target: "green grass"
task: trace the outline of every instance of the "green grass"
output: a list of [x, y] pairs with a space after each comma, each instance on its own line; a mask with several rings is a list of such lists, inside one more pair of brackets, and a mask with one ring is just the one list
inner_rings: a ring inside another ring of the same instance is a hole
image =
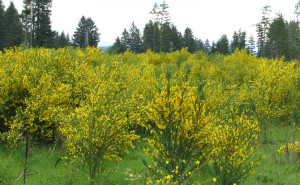
[[[295, 185], [300, 184], [300, 159], [285, 156], [285, 154], [279, 155], [277, 151], [281, 146], [300, 138], [300, 132], [299, 128], [277, 124], [279, 126], [269, 126], [266, 134], [267, 138], [262, 143], [258, 153], [265, 155], [265, 159], [262, 160], [260, 165], [256, 167], [256, 173], [249, 175], [245, 183], [246, 185], [263, 184], [282, 184]], [[41, 146], [31, 143], [29, 152], [27, 173], [38, 173], [33, 175], [27, 176], [26, 180], [26, 184], [34, 185], [49, 184], [49, 185], [56, 184], [80, 185], [89, 184], [87, 177], [88, 175], [86, 168], [75, 166], [66, 166], [62, 161], [55, 165], [60, 156], [61, 149], [57, 149], [53, 150], [53, 146]], [[122, 162], [115, 161], [105, 164], [108, 169], [95, 179], [95, 184], [116, 185], [125, 185], [130, 184], [135, 185], [142, 184], [146, 184], [146, 178], [149, 174], [141, 159], [148, 159], [142, 149], [148, 145], [144, 142], [138, 144], [138, 148], [131, 149], [129, 154], [124, 155]], [[0, 145], [0, 184], [23, 184], [23, 177], [18, 179], [24, 169], [25, 151], [25, 145], [21, 144], [18, 148], [13, 149]], [[207, 171], [204, 165], [187, 181], [187, 184], [196, 184], [201, 181], [201, 184], [212, 184], [212, 177]], [[78, 172], [75, 168], [79, 168]], [[77, 173], [70, 173], [72, 171]]]

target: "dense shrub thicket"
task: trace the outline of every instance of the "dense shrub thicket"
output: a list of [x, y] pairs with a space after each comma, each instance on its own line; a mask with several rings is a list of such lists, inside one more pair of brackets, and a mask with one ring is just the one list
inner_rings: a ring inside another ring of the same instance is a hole
[[254, 172], [254, 168], [259, 162], [259, 158], [252, 158], [258, 146], [259, 133], [267, 131], [269, 120], [279, 120], [284, 124], [299, 124], [299, 86], [299, 61], [285, 62], [284, 58], [272, 60], [260, 58], [247, 54], [246, 50], [238, 51], [228, 56], [216, 54], [210, 56], [202, 52], [191, 54], [185, 49], [171, 53], [154, 53], [150, 51], [140, 54], [127, 52], [117, 55], [108, 55], [95, 48], [88, 47], [84, 50], [70, 47], [58, 49], [23, 49], [19, 47], [6, 50], [0, 54], [0, 131], [2, 142], [14, 146], [24, 139], [25, 132], [30, 132], [30, 140], [45, 144], [61, 141], [67, 150], [63, 158], [66, 163], [80, 162], [90, 168], [90, 178], [95, 178], [103, 161], [121, 159], [122, 154], [131, 146], [133, 141], [143, 137], [149, 142], [149, 148], [143, 149], [150, 158], [145, 163], [152, 175], [148, 179], [149, 184], [182, 183], [200, 166], [206, 163], [210, 164], [215, 181], [220, 184], [240, 183], [247, 174]]

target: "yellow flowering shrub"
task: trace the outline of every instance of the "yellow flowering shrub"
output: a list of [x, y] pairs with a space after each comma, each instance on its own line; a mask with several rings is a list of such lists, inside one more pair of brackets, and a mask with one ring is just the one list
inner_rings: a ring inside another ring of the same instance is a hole
[[205, 156], [208, 150], [207, 141], [208, 136], [211, 130], [211, 116], [206, 113], [204, 105], [199, 100], [197, 93], [197, 89], [194, 87], [190, 87], [188, 83], [185, 83], [180, 86], [165, 87], [149, 104], [146, 108], [146, 114], [149, 121], [146, 127], [154, 138], [147, 138], [150, 148], [145, 149], [146, 154], [151, 158], [151, 165], [146, 164], [152, 175], [149, 179], [154, 182], [158, 180], [167, 183], [181, 183], [188, 178], [198, 165], [202, 164], [207, 160]]
[[280, 147], [278, 150], [278, 153], [281, 154], [286, 153], [284, 154], [288, 157], [292, 157], [296, 159], [300, 159], [300, 141], [294, 141], [296, 142], [289, 143]]
[[69, 86], [55, 80], [55, 76], [52, 71], [47, 71], [47, 62], [52, 51], [44, 49], [36, 50], [32, 49], [23, 51], [19, 48], [15, 48], [15, 50], [7, 50], [2, 60], [1, 65], [5, 70], [1, 79], [1, 106], [0, 114], [2, 119], [1, 122], [1, 131], [3, 135], [2, 139], [7, 140], [13, 145], [17, 145], [17, 142], [27, 129], [30, 134], [32, 139], [41, 142], [49, 142], [53, 141], [56, 135], [57, 124], [56, 126], [54, 119], [58, 109], [65, 108], [69, 101]]
[[260, 130], [258, 124], [257, 120], [249, 120], [245, 114], [240, 115], [242, 116], [227, 116], [225, 115], [221, 118], [215, 120], [216, 122], [212, 133], [210, 136], [212, 150], [209, 156], [210, 162], [212, 167], [211, 168], [214, 177], [216, 177], [218, 184], [231, 184], [241, 182], [241, 180], [244, 180], [247, 175], [254, 172], [254, 167], [259, 164], [259, 158], [255, 160], [256, 159], [251, 158], [259, 146], [257, 142], [258, 142], [258, 135]]
[[30, 133], [31, 139], [41, 142], [53, 142], [57, 135], [57, 127], [56, 116], [59, 112], [73, 109], [79, 106], [93, 86], [92, 82], [95, 74], [92, 69], [94, 67], [96, 60], [104, 60], [105, 55], [95, 48], [88, 48], [84, 51], [79, 48], [73, 49], [72, 47], [64, 48], [58, 50], [41, 48], [37, 49], [30, 49], [22, 50], [20, 47], [7, 50], [1, 55], [0, 67], [2, 71], [0, 81], [1, 86], [0, 99], [0, 129], [2, 139], [10, 141], [14, 146], [27, 129]]
[[114, 65], [112, 70], [104, 71], [95, 78], [96, 85], [82, 105], [69, 114], [64, 116], [61, 119], [59, 130], [65, 139], [65, 146], [67, 150], [66, 155], [63, 159], [69, 164], [78, 163], [88, 166], [89, 179], [95, 179], [95, 178], [99, 171], [104, 170], [105, 166], [102, 164], [106, 160], [121, 160], [121, 154], [126, 153], [128, 147], [132, 146], [132, 141], [139, 138], [135, 135], [134, 131], [130, 131], [131, 121], [127, 116], [130, 102], [126, 95], [126, 86], [120, 79], [120, 73], [117, 73], [118, 64], [117, 61]]

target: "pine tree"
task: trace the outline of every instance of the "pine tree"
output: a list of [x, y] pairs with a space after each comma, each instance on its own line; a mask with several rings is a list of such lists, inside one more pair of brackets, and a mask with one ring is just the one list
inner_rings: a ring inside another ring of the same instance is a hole
[[[160, 51], [168, 52], [173, 50], [173, 44], [171, 40], [172, 35], [171, 30], [170, 15], [168, 9], [169, 9], [169, 5], [164, 0], [159, 6], [156, 2], [150, 12], [152, 16], [152, 21], [154, 25], [153, 30], [153, 45], [154, 51]], [[156, 27], [156, 23], [159, 29], [159, 33], [158, 34]], [[159, 35], [159, 42], [157, 42], [156, 37], [157, 39], [157, 35]], [[159, 47], [159, 50], [155, 49]]]
[[171, 36], [172, 32], [171, 34], [171, 28], [169, 23], [164, 23], [163, 25], [162, 23], [160, 34], [161, 38], [160, 43], [162, 53], [163, 52], [171, 52], [173, 50], [172, 45], [171, 38], [172, 40]]
[[204, 46], [204, 52], [209, 53], [210, 53], [211, 47], [208, 39], [206, 39]]
[[286, 57], [290, 59], [295, 59], [299, 58], [300, 60], [300, 33], [299, 22], [297, 21], [291, 21], [288, 23], [286, 23], [286, 25], [288, 32], [288, 37], [289, 53], [289, 57]]
[[24, 38], [25, 46], [29, 46], [30, 47], [32, 46], [33, 34], [33, 0], [24, 0], [23, 2], [24, 6], [24, 10], [23, 8], [21, 16], [23, 26], [24, 28], [25, 33], [24, 34]]
[[154, 46], [153, 42], [154, 26], [152, 21], [150, 19], [149, 23], [146, 24], [143, 31], [143, 45], [146, 50], [151, 49], [153, 51], [154, 49], [153, 44]]
[[[155, 3], [151, 11], [150, 12], [151, 16], [152, 14], [152, 21], [154, 25], [153, 28], [153, 50], [156, 51], [160, 50], [155, 48], [160, 48], [159, 45], [159, 39], [158, 42], [156, 38], [160, 38], [159, 34], [160, 33], [156, 30], [159, 30], [159, 24], [161, 19], [160, 16], [161, 18], [162, 13], [160, 9], [160, 8], [157, 3]], [[156, 24], [158, 28], [158, 29], [156, 29]]]
[[232, 38], [234, 39], [232, 39], [230, 47], [231, 47], [231, 52], [233, 53], [236, 48], [238, 48], [239, 40], [239, 36], [237, 32], [235, 30]]
[[125, 47], [129, 49], [131, 41], [130, 40], [130, 36], [127, 30], [125, 28], [122, 33], [121, 42]]
[[269, 15], [270, 11], [271, 13], [270, 6], [265, 6], [264, 5], [262, 15], [263, 13], [262, 19], [256, 26], [257, 35], [258, 39], [257, 42], [258, 54], [257, 52], [258, 57], [265, 57], [268, 49], [267, 45], [270, 45], [266, 43], [268, 42], [267, 38], [267, 32], [269, 28], [270, 22]]
[[75, 46], [79, 46], [83, 48], [85, 48], [89, 46], [92, 46], [97, 47], [99, 42], [100, 42], [100, 34], [98, 31], [98, 29], [94, 22], [90, 17], [86, 18], [83, 16], [82, 16], [79, 22], [75, 32], [73, 35], [73, 39]]
[[91, 46], [98, 47], [98, 43], [100, 42], [100, 32], [99, 34], [98, 29], [93, 20], [89, 17], [86, 20], [86, 24], [87, 36], [88, 38], [86, 42], [89, 45], [87, 46]]
[[204, 44], [202, 40], [200, 39], [195, 39], [196, 47], [196, 51], [204, 51]]
[[77, 26], [76, 30], [73, 35], [73, 41], [75, 46], [79, 46], [83, 48], [86, 47], [85, 42], [87, 38], [86, 21], [86, 20], [85, 16], [82, 16], [78, 24], [78, 28]]
[[238, 47], [241, 51], [241, 49], [245, 49], [246, 47], [246, 32], [244, 31], [239, 30], [239, 38]]
[[130, 35], [130, 50], [137, 53], [141, 52], [141, 49], [142, 43], [140, 31], [133, 22], [130, 28], [129, 37]]
[[213, 40], [210, 52], [210, 54], [214, 54], [214, 53], [218, 52], [216, 42], [215, 44], [215, 40], [214, 42]]
[[288, 51], [289, 51], [288, 44], [288, 31], [286, 27], [284, 19], [282, 15], [283, 14], [278, 14], [278, 17], [274, 19], [270, 26], [269, 31], [267, 36], [268, 36], [270, 42], [271, 48], [271, 57], [275, 58], [276, 57], [289, 56]]
[[247, 52], [250, 54], [255, 55], [255, 44], [254, 37], [251, 35], [249, 38], [247, 45]]
[[160, 3], [161, 15], [161, 24], [163, 25], [167, 23], [170, 23], [170, 15], [168, 10], [169, 6], [166, 2], [167, 1], [163, 1], [161, 5]]
[[50, 18], [51, 14], [52, 0], [34, 0], [33, 7], [33, 15], [34, 19], [33, 26], [33, 45], [39, 47], [54, 47], [54, 39], [55, 33], [52, 29], [51, 26], [51, 22]]
[[69, 36], [64, 33], [64, 31], [62, 31], [60, 35], [58, 32], [55, 32], [55, 48], [62, 48], [70, 45], [70, 40]]
[[225, 55], [229, 54], [229, 42], [227, 36], [228, 35], [222, 35], [220, 39], [217, 43], [216, 46], [217, 44], [217, 51], [222, 54]]
[[238, 33], [237, 31], [234, 32], [232, 41], [230, 45], [230, 49], [232, 53], [233, 53], [236, 48], [240, 49], [240, 50], [245, 48], [246, 46], [246, 32], [243, 32], [239, 29]]
[[112, 54], [116, 54], [123, 53], [127, 50], [126, 46], [122, 44], [120, 39], [121, 38], [117, 37], [115, 43], [108, 49], [108, 53]]
[[155, 24], [155, 22], [159, 22], [161, 21], [161, 17], [162, 13], [160, 7], [157, 3], [155, 3], [151, 11], [150, 12], [151, 15], [153, 15], [152, 20]]
[[194, 36], [192, 30], [190, 28], [186, 28], [184, 34], [183, 39], [184, 47], [188, 47], [188, 51], [191, 53], [194, 53], [196, 50], [196, 45]]
[[3, 3], [2, 0], [0, 0], [0, 51], [7, 47], [7, 34], [8, 32], [6, 19], [5, 12], [5, 8]]
[[171, 51], [181, 50], [182, 49], [184, 44], [183, 45], [183, 41], [182, 34], [177, 30], [176, 26], [172, 25], [171, 30]]
[[7, 26], [8, 32], [7, 37], [8, 45], [9, 47], [14, 46], [18, 46], [23, 43], [24, 39], [24, 33], [21, 21], [20, 20], [19, 15], [12, 1], [11, 1], [10, 5], [7, 9], [6, 12]]

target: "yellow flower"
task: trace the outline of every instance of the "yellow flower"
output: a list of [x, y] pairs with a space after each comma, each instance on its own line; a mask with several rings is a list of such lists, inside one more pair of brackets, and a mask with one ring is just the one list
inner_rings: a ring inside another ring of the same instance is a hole
[[213, 182], [216, 182], [218, 180], [215, 178], [213, 178]]

